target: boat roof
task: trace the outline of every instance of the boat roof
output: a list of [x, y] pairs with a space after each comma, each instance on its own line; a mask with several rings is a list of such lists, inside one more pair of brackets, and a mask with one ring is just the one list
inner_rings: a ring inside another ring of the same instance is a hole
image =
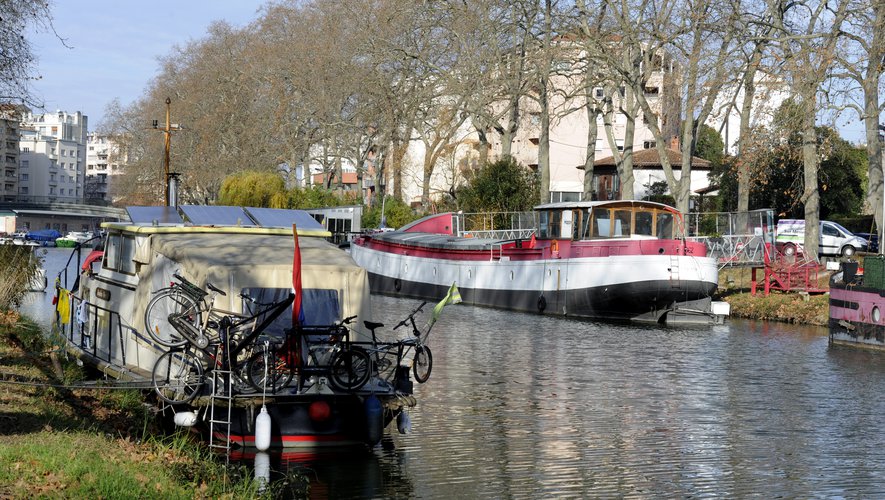
[[471, 238], [455, 237], [451, 235], [415, 232], [393, 231], [373, 234], [372, 238], [377, 240], [413, 246], [419, 246], [429, 248], [435, 248], [451, 250], [490, 250], [494, 244], [500, 245], [503, 240], [496, 238]]
[[534, 210], [566, 209], [575, 208], [591, 208], [603, 206], [613, 206], [611, 207], [624, 206], [655, 208], [670, 211], [676, 211], [676, 209], [668, 205], [656, 202], [641, 200], [612, 200], [598, 201], [577, 201], [548, 203], [535, 206]]
[[297, 227], [298, 235], [328, 237], [332, 235], [308, 212], [299, 210], [229, 206], [182, 205], [177, 207], [167, 206], [131, 206], [126, 208], [132, 223], [118, 222], [107, 222], [102, 224], [103, 228], [121, 230], [141, 234], [196, 233], [267, 234], [291, 235], [293, 226]]

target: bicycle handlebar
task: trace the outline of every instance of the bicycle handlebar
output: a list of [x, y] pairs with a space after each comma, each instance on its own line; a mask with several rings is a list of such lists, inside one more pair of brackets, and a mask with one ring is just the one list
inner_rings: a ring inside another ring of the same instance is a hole
[[392, 330], [395, 330], [410, 323], [410, 321], [414, 329], [418, 329], [414, 323], [414, 317], [417, 313], [422, 311], [424, 305], [426, 305], [428, 301], [424, 301], [404, 319], [397, 324]]

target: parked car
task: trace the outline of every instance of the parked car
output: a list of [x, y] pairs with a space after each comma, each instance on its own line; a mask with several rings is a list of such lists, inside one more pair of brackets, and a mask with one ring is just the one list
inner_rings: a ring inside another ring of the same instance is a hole
[[[848, 257], [852, 256], [858, 251], [867, 251], [867, 240], [855, 235], [839, 224], [831, 221], [820, 221], [819, 254]], [[805, 226], [805, 221], [798, 219], [782, 219], [778, 221], [776, 241], [778, 247], [784, 255], [791, 256], [801, 253], [804, 242]]]
[[867, 244], [866, 251], [874, 253], [879, 253], [879, 237], [877, 233], [867, 233], [853, 233], [857, 236], [865, 240], [866, 244]]

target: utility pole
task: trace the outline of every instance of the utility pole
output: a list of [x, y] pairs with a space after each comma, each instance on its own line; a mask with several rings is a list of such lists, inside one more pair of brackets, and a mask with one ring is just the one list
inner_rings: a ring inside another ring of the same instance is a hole
[[170, 172], [170, 164], [171, 136], [173, 131], [181, 130], [180, 125], [171, 123], [171, 100], [168, 96], [165, 101], [166, 106], [165, 123], [165, 128], [159, 130], [157, 120], [153, 120], [153, 128], [161, 131], [165, 134], [164, 155], [164, 178], [165, 206], [170, 206], [170, 180], [178, 174]]

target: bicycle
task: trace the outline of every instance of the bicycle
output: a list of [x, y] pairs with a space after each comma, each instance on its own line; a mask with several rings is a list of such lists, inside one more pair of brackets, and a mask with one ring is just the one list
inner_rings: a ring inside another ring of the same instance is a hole
[[[368, 354], [350, 345], [348, 339], [349, 333], [347, 327], [357, 316], [351, 316], [326, 327], [303, 327], [287, 332], [287, 338], [279, 347], [267, 348], [262, 352], [256, 353], [248, 362], [247, 374], [250, 382], [256, 390], [261, 391], [269, 388], [273, 392], [289, 386], [292, 380], [297, 376], [296, 387], [301, 388], [303, 374], [327, 375], [333, 386], [340, 390], [353, 390], [353, 387], [360, 387], [367, 382], [370, 374], [368, 370]], [[348, 355], [337, 355], [344, 351], [348, 351]], [[306, 340], [302, 348], [302, 339]]]
[[[246, 349], [254, 346], [254, 340], [270, 326], [279, 315], [289, 308], [294, 300], [294, 294], [289, 294], [288, 297], [248, 317], [224, 316], [215, 324], [214, 322], [206, 328], [218, 330], [218, 335], [211, 337], [212, 341], [205, 346], [190, 342], [166, 352], [157, 359], [152, 370], [151, 378], [153, 387], [161, 399], [173, 404], [188, 403], [202, 392], [206, 377], [212, 371], [218, 369], [230, 371], [233, 378], [232, 385], [235, 392], [244, 392], [245, 387], [249, 387], [248, 374], [242, 375], [240, 365], [237, 361]], [[191, 338], [198, 333], [203, 334], [188, 322], [181, 319], [182, 315], [171, 314], [170, 321], [174, 327], [190, 331], [181, 333], [187, 338]], [[209, 360], [204, 367], [203, 359]], [[246, 362], [242, 368], [249, 368]]]
[[[195, 342], [200, 349], [209, 346], [209, 340], [203, 333], [208, 327], [216, 325], [221, 316], [247, 317], [242, 314], [217, 308], [214, 305], [217, 295], [226, 296], [224, 291], [207, 282], [206, 286], [211, 292], [206, 292], [175, 272], [172, 276], [178, 281], [172, 282], [169, 287], [159, 290], [149, 303], [145, 311], [145, 328], [151, 338], [157, 343], [168, 348], [177, 348], [185, 346], [189, 342]], [[192, 332], [191, 338], [182, 335], [182, 326], [171, 325], [170, 320], [174, 316], [191, 325], [186, 331]], [[238, 295], [248, 304], [257, 304], [262, 307], [269, 304], [259, 304], [251, 297], [242, 293]]]
[[[395, 326], [393, 330], [409, 325], [412, 329], [412, 338], [405, 339], [390, 343], [383, 343], [378, 342], [375, 330], [385, 325], [369, 321], [363, 323], [372, 333], [372, 343], [370, 348], [353, 345], [347, 346], [333, 355], [330, 381], [332, 385], [352, 391], [357, 390], [367, 383], [372, 373], [382, 374], [389, 370], [392, 364], [388, 355], [396, 351], [397, 367], [413, 348], [415, 352], [412, 362], [412, 370], [416, 381], [423, 383], [428, 380], [432, 369], [432, 352], [423, 340], [422, 334], [415, 321], [415, 316], [423, 310], [426, 300]], [[399, 374], [394, 372], [394, 377]]]

